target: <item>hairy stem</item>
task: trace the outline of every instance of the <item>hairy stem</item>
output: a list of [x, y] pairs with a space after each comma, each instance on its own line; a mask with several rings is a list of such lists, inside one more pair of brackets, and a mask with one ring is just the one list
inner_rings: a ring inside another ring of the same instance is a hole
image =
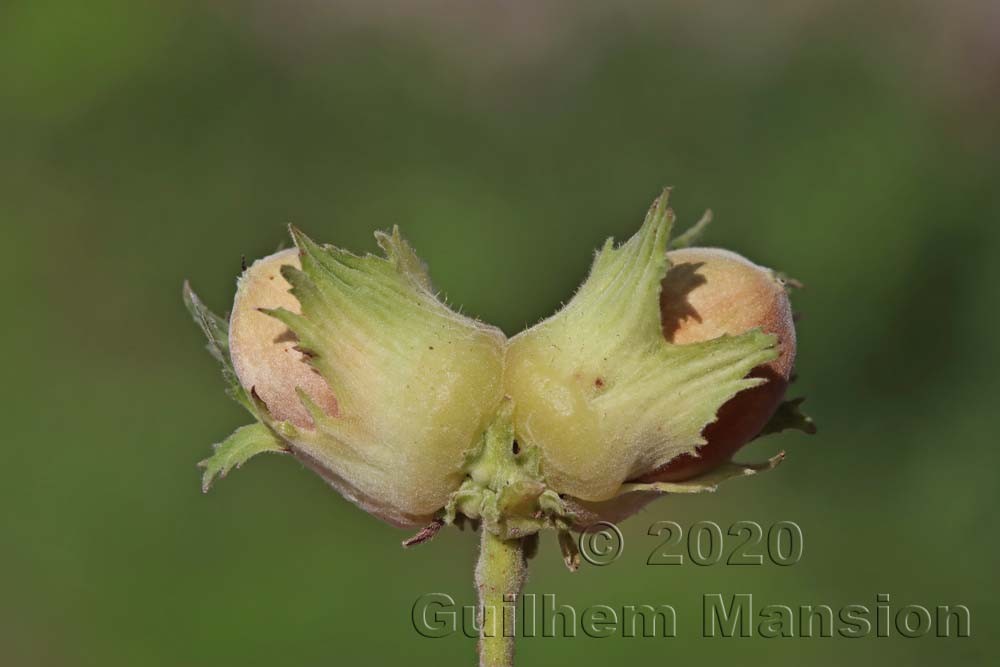
[[523, 539], [504, 540], [484, 527], [481, 530], [481, 549], [475, 573], [479, 602], [478, 612], [480, 627], [480, 637], [478, 645], [480, 667], [512, 667], [516, 624], [515, 610], [517, 599], [526, 578], [526, 562]]

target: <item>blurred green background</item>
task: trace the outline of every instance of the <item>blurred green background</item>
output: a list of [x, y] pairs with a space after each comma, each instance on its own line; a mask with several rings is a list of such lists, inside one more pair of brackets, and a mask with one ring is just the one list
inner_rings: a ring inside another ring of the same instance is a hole
[[[995, 577], [997, 481], [996, 413], [1000, 114], [1000, 15], [992, 2], [709, 3], [698, 9], [671, 3], [488, 2], [244, 2], [8, 0], [0, 5], [0, 214], [5, 244], [2, 496], [0, 504], [0, 663], [7, 665], [471, 665], [475, 642], [460, 636], [425, 640], [411, 628], [410, 607], [423, 592], [445, 592], [471, 605], [475, 536], [451, 530], [412, 552], [399, 548], [403, 533], [366, 516], [290, 459], [261, 457], [202, 495], [195, 463], [248, 417], [223, 395], [219, 373], [181, 303], [180, 284], [187, 277], [212, 308], [227, 311], [242, 255], [258, 258], [286, 241], [284, 225], [293, 221], [319, 240], [373, 252], [372, 230], [399, 223], [452, 303], [513, 333], [552, 312], [585, 275], [593, 250], [605, 237], [630, 235], [661, 186], [671, 183], [682, 228], [711, 206], [717, 218], [706, 239], [802, 279], [798, 385], [821, 429], [819, 436], [782, 435], [751, 446], [751, 456], [788, 449], [788, 462], [772, 475], [730, 485], [713, 496], [665, 499], [625, 524], [626, 551], [613, 566], [565, 572], [551, 535], [545, 536], [527, 588], [575, 606], [671, 603], [681, 615], [676, 639], [525, 639], [518, 644], [519, 664], [887, 664], [993, 664], [1000, 655]], [[753, 593], [762, 603], [868, 605], [887, 592], [895, 605], [966, 604], [972, 612], [971, 639], [701, 639], [701, 594]], [[806, 538], [803, 560], [793, 567], [648, 567], [645, 559], [659, 542], [645, 531], [656, 520], [799, 522]]]

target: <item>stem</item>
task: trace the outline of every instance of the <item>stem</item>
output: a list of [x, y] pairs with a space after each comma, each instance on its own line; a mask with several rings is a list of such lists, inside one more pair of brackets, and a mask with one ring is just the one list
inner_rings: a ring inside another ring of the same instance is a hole
[[512, 667], [516, 629], [516, 617], [514, 611], [517, 599], [526, 578], [526, 563], [523, 539], [504, 540], [487, 530], [484, 525], [481, 529], [481, 549], [475, 572], [475, 576], [479, 599], [478, 613], [480, 628], [480, 639], [478, 645], [480, 667]]

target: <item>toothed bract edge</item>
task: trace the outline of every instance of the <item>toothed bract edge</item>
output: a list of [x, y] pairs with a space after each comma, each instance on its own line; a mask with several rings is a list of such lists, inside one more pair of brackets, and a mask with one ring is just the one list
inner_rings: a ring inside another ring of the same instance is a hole
[[[464, 455], [476, 443], [492, 419], [503, 396], [502, 368], [505, 337], [499, 330], [455, 313], [435, 295], [425, 267], [397, 230], [376, 235], [386, 257], [356, 255], [332, 246], [316, 244], [298, 229], [291, 229], [296, 248], [265, 267], [280, 273], [255, 280], [254, 265], [240, 283], [230, 327], [230, 345], [234, 363], [245, 386], [251, 382], [265, 407], [262, 417], [288, 444], [293, 452], [364, 509], [396, 525], [425, 520], [444, 505], [463, 480]], [[292, 374], [284, 365], [262, 368], [270, 357], [294, 360]], [[275, 329], [262, 336], [258, 317], [267, 319]], [[249, 347], [235, 343], [245, 334], [255, 342]]]
[[514, 401], [514, 421], [517, 440], [540, 450], [546, 482], [550, 488], [589, 502], [612, 498], [625, 481], [635, 479], [704, 443], [701, 432], [715, 417], [718, 408], [739, 391], [759, 384], [761, 379], [746, 377], [751, 369], [776, 357], [775, 338], [758, 330], [688, 345], [668, 344], [662, 333], [659, 302], [660, 285], [668, 268], [666, 249], [674, 215], [668, 207], [666, 190], [652, 205], [639, 232], [618, 248], [609, 240], [595, 258], [590, 274], [571, 301], [560, 312], [510, 340], [506, 356], [505, 388]]

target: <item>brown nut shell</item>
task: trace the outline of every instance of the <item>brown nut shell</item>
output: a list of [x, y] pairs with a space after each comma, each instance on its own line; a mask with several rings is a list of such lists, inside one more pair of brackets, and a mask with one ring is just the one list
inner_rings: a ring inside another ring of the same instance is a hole
[[249, 392], [251, 388], [264, 403], [275, 421], [288, 421], [297, 427], [312, 428], [314, 423], [296, 393], [296, 387], [300, 388], [331, 417], [337, 415], [337, 401], [326, 382], [308, 363], [306, 356], [297, 349], [297, 339], [287, 326], [275, 318], [261, 312], [261, 308], [282, 308], [297, 313], [301, 313], [299, 301], [289, 292], [290, 286], [279, 270], [285, 265], [301, 268], [297, 249], [286, 249], [254, 262], [240, 278], [231, 316], [229, 334], [230, 353], [236, 373], [241, 383]]
[[731, 251], [713, 248], [688, 248], [668, 252], [671, 266], [663, 281], [660, 299], [662, 327], [665, 338], [671, 343], [682, 344], [705, 341], [725, 334], [737, 335], [757, 327], [778, 337], [779, 357], [753, 370], [750, 376], [766, 378], [766, 383], [739, 393], [720, 408], [716, 420], [704, 428], [703, 436], [708, 442], [698, 448], [697, 456], [681, 455], [655, 471], [642, 477], [641, 481], [683, 481], [708, 471], [730, 459], [734, 453], [761, 431], [783, 399], [792, 370], [796, 351], [796, 338], [791, 308], [784, 283], [769, 269], [757, 265]]

